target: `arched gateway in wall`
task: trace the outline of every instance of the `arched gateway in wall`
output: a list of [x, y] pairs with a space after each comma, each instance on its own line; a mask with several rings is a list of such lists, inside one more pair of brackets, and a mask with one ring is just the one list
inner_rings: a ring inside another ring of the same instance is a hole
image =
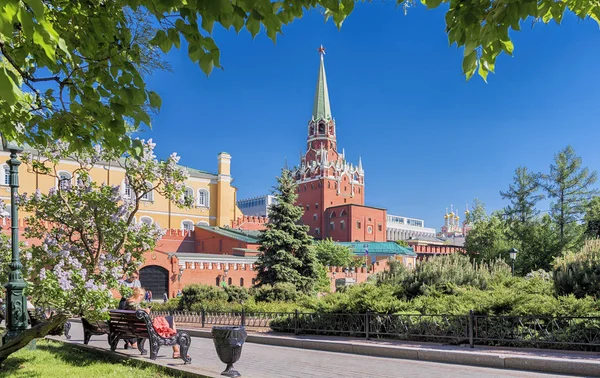
[[160, 266], [155, 265], [152, 265], [141, 268], [139, 272], [139, 277], [141, 286], [147, 290], [152, 290], [153, 299], [157, 299], [162, 300], [164, 293], [168, 292], [169, 274], [168, 270]]

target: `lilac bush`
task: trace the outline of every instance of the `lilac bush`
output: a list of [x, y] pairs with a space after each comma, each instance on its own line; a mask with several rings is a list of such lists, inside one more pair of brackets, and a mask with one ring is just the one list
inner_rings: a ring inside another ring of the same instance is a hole
[[[164, 161], [159, 161], [153, 153], [155, 145], [150, 140], [142, 143], [143, 148], [138, 157], [116, 155], [99, 147], [91, 151], [69, 154], [69, 146], [64, 143], [58, 143], [39, 152], [41, 157], [25, 154], [24, 159], [28, 170], [53, 177], [60, 183], [58, 166], [61, 159], [69, 158], [78, 163], [73, 173], [74, 180], [61, 184], [47, 193], [21, 194], [18, 199], [20, 210], [28, 213], [24, 237], [39, 240], [29, 248], [30, 285], [28, 290], [37, 305], [91, 318], [104, 317], [108, 308], [115, 305], [110, 289], [119, 289], [119, 280], [126, 274], [138, 269], [143, 262], [143, 253], [153, 249], [165, 232], [157, 226], [134, 222], [142, 198], [150, 191], [163, 195], [180, 207], [191, 206], [191, 199], [186, 198], [183, 184], [187, 178], [187, 172], [177, 165], [179, 158], [174, 153]], [[130, 189], [126, 191], [118, 186], [91, 181], [90, 171], [96, 163], [114, 161], [126, 170], [125, 181]]]

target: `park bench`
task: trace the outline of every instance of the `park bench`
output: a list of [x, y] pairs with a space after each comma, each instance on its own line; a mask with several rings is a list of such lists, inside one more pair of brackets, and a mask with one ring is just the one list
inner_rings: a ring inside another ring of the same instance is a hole
[[108, 322], [104, 321], [89, 321], [85, 318], [81, 318], [82, 325], [84, 332], [84, 343], [86, 346], [89, 342], [92, 335], [100, 335], [109, 334], [109, 329]]
[[[43, 310], [39, 309], [29, 309], [27, 310], [30, 321], [31, 328], [37, 325], [45, 322], [49, 320], [49, 316]], [[71, 322], [67, 321], [62, 327], [56, 327], [47, 334], [55, 336], [60, 336], [64, 334], [67, 340], [71, 340], [71, 336], [69, 334], [71, 327]]]
[[109, 331], [109, 343], [112, 351], [115, 351], [119, 340], [133, 338], [137, 339], [138, 348], [142, 355], [148, 353], [144, 348], [144, 341], [149, 338], [150, 354], [150, 359], [155, 360], [161, 346], [169, 346], [180, 345], [180, 357], [186, 364], [191, 362], [191, 358], [187, 354], [191, 342], [191, 338], [187, 332], [177, 331], [177, 334], [169, 338], [165, 338], [159, 335], [155, 330], [152, 324], [152, 320], [147, 312], [140, 310], [135, 311], [131, 310], [109, 310], [110, 318], [108, 323]]

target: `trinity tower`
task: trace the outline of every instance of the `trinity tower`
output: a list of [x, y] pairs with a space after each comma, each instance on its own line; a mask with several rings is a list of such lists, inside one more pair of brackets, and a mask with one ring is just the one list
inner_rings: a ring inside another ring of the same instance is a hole
[[307, 143], [306, 152], [300, 156], [300, 164], [292, 171], [298, 185], [298, 197], [297, 204], [302, 206], [305, 212], [301, 222], [310, 227], [310, 234], [317, 239], [331, 238], [336, 241], [386, 241], [386, 210], [364, 206], [364, 172], [360, 157], [357, 165], [348, 162], [343, 149], [339, 153], [336, 135], [337, 129], [331, 110], [324, 63], [325, 50], [322, 46], [318, 49], [320, 56], [320, 62], [312, 115], [307, 127]]

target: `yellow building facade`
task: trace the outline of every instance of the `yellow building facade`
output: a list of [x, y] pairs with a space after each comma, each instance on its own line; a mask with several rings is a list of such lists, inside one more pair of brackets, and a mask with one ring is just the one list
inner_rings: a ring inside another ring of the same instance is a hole
[[[231, 221], [243, 215], [236, 205], [237, 189], [232, 186], [231, 167], [231, 157], [228, 153], [222, 152], [217, 156], [217, 174], [187, 167], [182, 167], [189, 172], [189, 177], [185, 183], [187, 195], [193, 196], [194, 204], [190, 209], [179, 208], [169, 200], [155, 191], [151, 192], [141, 201], [139, 210], [136, 215], [136, 222], [157, 223], [162, 229], [174, 229], [193, 230], [195, 225], [222, 226], [231, 226]], [[19, 167], [19, 194], [31, 194], [39, 189], [42, 193], [46, 193], [52, 188], [56, 188], [59, 184], [59, 180], [53, 177], [32, 172], [25, 163]], [[95, 165], [90, 172], [91, 177], [95, 182], [110, 185], [118, 185], [125, 195], [125, 170], [116, 162], [109, 162]], [[8, 206], [10, 203], [9, 168], [5, 162], [9, 159], [9, 152], [0, 150], [0, 164], [2, 176], [0, 178], [0, 197]], [[60, 161], [58, 167], [58, 173], [62, 180], [73, 180], [73, 172], [79, 167], [78, 163], [72, 160], [66, 159]], [[35, 160], [36, 152], [31, 151]]]

